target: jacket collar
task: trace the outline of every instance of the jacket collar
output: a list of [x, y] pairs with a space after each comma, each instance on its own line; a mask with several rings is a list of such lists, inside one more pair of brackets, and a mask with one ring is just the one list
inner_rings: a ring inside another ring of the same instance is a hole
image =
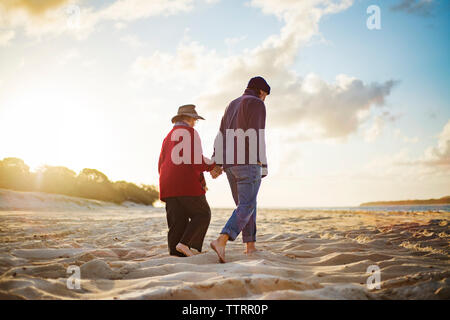
[[174, 126], [174, 127], [177, 126], [183, 126], [190, 127], [188, 124], [183, 121], [179, 121], [175, 123]]
[[247, 88], [244, 92], [243, 95], [249, 95], [259, 98], [259, 96], [256, 92], [255, 90]]

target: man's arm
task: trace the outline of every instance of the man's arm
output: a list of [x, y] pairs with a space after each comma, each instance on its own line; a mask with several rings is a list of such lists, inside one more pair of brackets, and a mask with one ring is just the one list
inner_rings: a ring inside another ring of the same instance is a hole
[[259, 99], [253, 99], [247, 106], [247, 110], [248, 128], [256, 129], [258, 146], [257, 151], [258, 153], [257, 158], [258, 164], [260, 164], [262, 168], [262, 177], [266, 177], [268, 174], [268, 166], [267, 161], [265, 137], [266, 117], [266, 109], [265, 105], [263, 101]]
[[219, 131], [216, 136], [214, 143], [213, 149], [213, 153], [211, 159], [215, 162], [217, 167], [222, 167], [224, 160], [223, 150], [225, 126], [224, 123], [225, 114], [221, 120]]

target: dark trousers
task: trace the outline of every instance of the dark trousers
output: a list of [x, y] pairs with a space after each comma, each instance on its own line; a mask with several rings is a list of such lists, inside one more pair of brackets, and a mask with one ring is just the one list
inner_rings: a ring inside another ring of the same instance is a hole
[[166, 205], [166, 216], [169, 229], [168, 236], [169, 255], [181, 256], [185, 256], [176, 250], [176, 246], [179, 242], [191, 248], [194, 248], [200, 252], [202, 248], [203, 243], [211, 218], [211, 211], [207, 201], [205, 195], [200, 196], [193, 196], [171, 197], [165, 199]]

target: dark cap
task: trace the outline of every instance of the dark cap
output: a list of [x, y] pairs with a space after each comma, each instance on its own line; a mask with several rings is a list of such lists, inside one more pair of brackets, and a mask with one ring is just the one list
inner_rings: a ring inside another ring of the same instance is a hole
[[251, 79], [250, 80], [247, 86], [247, 88], [266, 91], [265, 92], [269, 95], [270, 93], [270, 87], [264, 78], [258, 76]]

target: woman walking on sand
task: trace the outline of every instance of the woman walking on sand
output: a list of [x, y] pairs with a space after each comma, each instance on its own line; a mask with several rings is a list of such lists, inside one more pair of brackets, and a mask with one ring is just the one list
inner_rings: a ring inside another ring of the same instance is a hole
[[210, 223], [211, 213], [205, 194], [207, 189], [203, 171], [210, 171], [214, 179], [222, 173], [222, 169], [203, 156], [200, 138], [194, 127], [197, 121], [204, 118], [198, 115], [193, 104], [179, 107], [178, 112], [172, 119], [173, 127], [164, 140], [162, 146], [158, 165], [160, 194], [160, 200], [166, 203], [166, 216], [169, 229], [168, 234], [168, 245], [170, 255], [179, 256], [193, 256], [192, 247], [201, 253], [204, 238]]

